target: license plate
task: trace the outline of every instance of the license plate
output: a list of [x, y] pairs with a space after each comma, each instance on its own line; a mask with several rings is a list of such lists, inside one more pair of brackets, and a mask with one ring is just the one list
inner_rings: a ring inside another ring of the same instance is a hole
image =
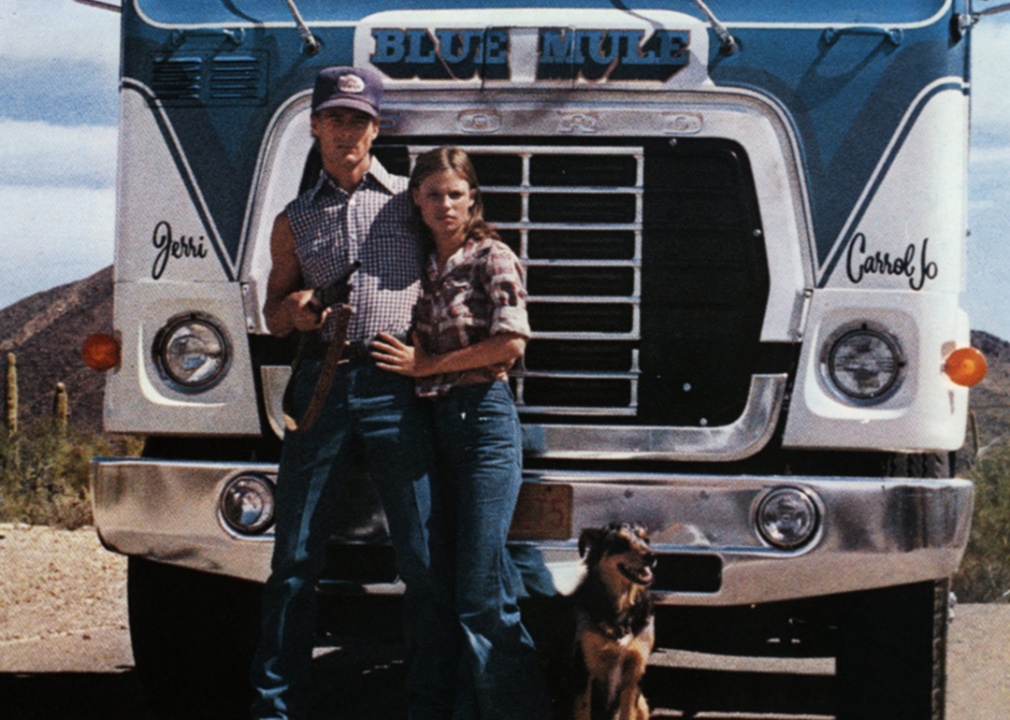
[[572, 485], [531, 483], [525, 483], [521, 486], [517, 505], [509, 533], [510, 540], [567, 540], [572, 537], [573, 513], [573, 490]]

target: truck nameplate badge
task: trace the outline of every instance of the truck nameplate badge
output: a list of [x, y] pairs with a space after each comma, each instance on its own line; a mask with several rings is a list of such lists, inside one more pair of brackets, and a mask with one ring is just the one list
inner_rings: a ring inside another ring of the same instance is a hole
[[172, 226], [166, 221], [159, 221], [152, 232], [152, 245], [156, 252], [151, 271], [152, 279], [159, 280], [165, 272], [171, 258], [188, 258], [205, 259], [208, 255], [204, 236], [179, 236], [177, 240], [173, 235]]
[[502, 116], [496, 112], [487, 110], [478, 110], [476, 111], [464, 111], [459, 114], [458, 121], [461, 131], [474, 134], [485, 134], [498, 132], [502, 126]]
[[[602, 29], [540, 28], [537, 33], [536, 81], [652, 81], [665, 82], [688, 66], [691, 34], [686, 30]], [[475, 79], [508, 81], [511, 77], [512, 39], [508, 28], [466, 29], [422, 29], [373, 28], [371, 32], [375, 46], [368, 59], [372, 65], [390, 78], [400, 80], [468, 81]]]
[[935, 279], [939, 272], [937, 263], [927, 259], [928, 238], [923, 239], [919, 248], [913, 243], [908, 244], [903, 254], [892, 256], [890, 252], [884, 252], [867, 247], [867, 239], [861, 231], [853, 237], [848, 248], [846, 260], [846, 270], [849, 280], [854, 284], [859, 284], [869, 275], [903, 276], [907, 278], [909, 287], [916, 291], [922, 290], [927, 281]]
[[596, 113], [588, 112], [559, 112], [559, 117], [558, 134], [594, 134], [598, 132], [599, 128], [599, 117]]
[[663, 133], [674, 135], [691, 135], [700, 133], [704, 127], [703, 117], [697, 113], [678, 113], [664, 116]]

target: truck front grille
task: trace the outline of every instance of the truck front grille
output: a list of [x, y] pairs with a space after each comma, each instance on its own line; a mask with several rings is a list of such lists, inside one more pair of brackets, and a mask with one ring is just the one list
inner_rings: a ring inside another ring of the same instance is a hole
[[[608, 138], [593, 142], [548, 138], [496, 138], [483, 145], [471, 137], [457, 139], [474, 161], [482, 188], [487, 219], [518, 254], [526, 268], [532, 338], [521, 366], [511, 373], [523, 422], [681, 426], [723, 425], [735, 421], [744, 409], [753, 373], [771, 371], [759, 340], [768, 292], [768, 275], [765, 248], [749, 164], [742, 148], [732, 142], [708, 139]], [[424, 138], [396, 138], [399, 154], [388, 146], [377, 153], [387, 166], [407, 173], [410, 159], [436, 144]]]

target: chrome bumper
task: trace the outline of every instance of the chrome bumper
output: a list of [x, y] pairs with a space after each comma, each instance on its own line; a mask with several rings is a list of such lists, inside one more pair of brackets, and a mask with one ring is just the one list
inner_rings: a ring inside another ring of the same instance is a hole
[[[686, 605], [736, 605], [825, 595], [947, 577], [955, 573], [967, 542], [973, 499], [973, 487], [968, 481], [877, 478], [718, 476], [540, 471], [527, 473], [527, 481], [570, 485], [573, 489], [572, 538], [562, 541], [524, 543], [547, 571], [557, 592], [570, 592], [581, 574], [576, 541], [581, 528], [597, 527], [616, 520], [636, 520], [648, 526], [654, 548], [662, 556], [710, 559], [717, 567], [718, 588], [710, 592], [669, 591], [655, 586], [657, 602]], [[276, 465], [183, 462], [109, 458], [92, 461], [94, 515], [99, 534], [109, 550], [258, 581], [268, 577], [272, 536], [242, 537], [228, 530], [218, 512], [219, 493], [236, 474], [252, 472], [275, 477]], [[776, 550], [764, 544], [754, 526], [755, 506], [769, 489], [784, 486], [803, 488], [819, 497], [823, 518], [819, 533], [806, 547], [791, 551]], [[364, 482], [355, 508], [348, 512], [338, 537], [354, 543], [387, 543], [385, 524], [366, 479], [348, 478], [350, 483]]]

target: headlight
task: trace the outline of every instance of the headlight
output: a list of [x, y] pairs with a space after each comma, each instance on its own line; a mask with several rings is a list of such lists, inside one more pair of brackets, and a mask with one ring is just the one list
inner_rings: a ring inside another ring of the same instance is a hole
[[257, 534], [263, 532], [272, 524], [274, 516], [274, 497], [272, 484], [264, 478], [256, 475], [241, 475], [228, 482], [220, 498], [220, 512], [227, 525], [237, 532], [245, 534]]
[[775, 547], [788, 550], [797, 548], [806, 543], [815, 535], [820, 523], [820, 516], [817, 505], [808, 492], [795, 488], [779, 488], [769, 493], [761, 500], [756, 513], [756, 525], [761, 536], [770, 544]]
[[895, 338], [882, 330], [863, 324], [857, 327], [844, 329], [829, 338], [823, 350], [821, 360], [822, 372], [831, 388], [848, 400], [863, 404], [872, 404], [881, 402], [891, 396], [899, 388], [905, 362], [900, 346]]
[[227, 372], [231, 355], [229, 342], [223, 329], [211, 318], [195, 314], [175, 317], [158, 332], [154, 344], [154, 360], [163, 377], [172, 387], [183, 392], [202, 392], [216, 385]]

